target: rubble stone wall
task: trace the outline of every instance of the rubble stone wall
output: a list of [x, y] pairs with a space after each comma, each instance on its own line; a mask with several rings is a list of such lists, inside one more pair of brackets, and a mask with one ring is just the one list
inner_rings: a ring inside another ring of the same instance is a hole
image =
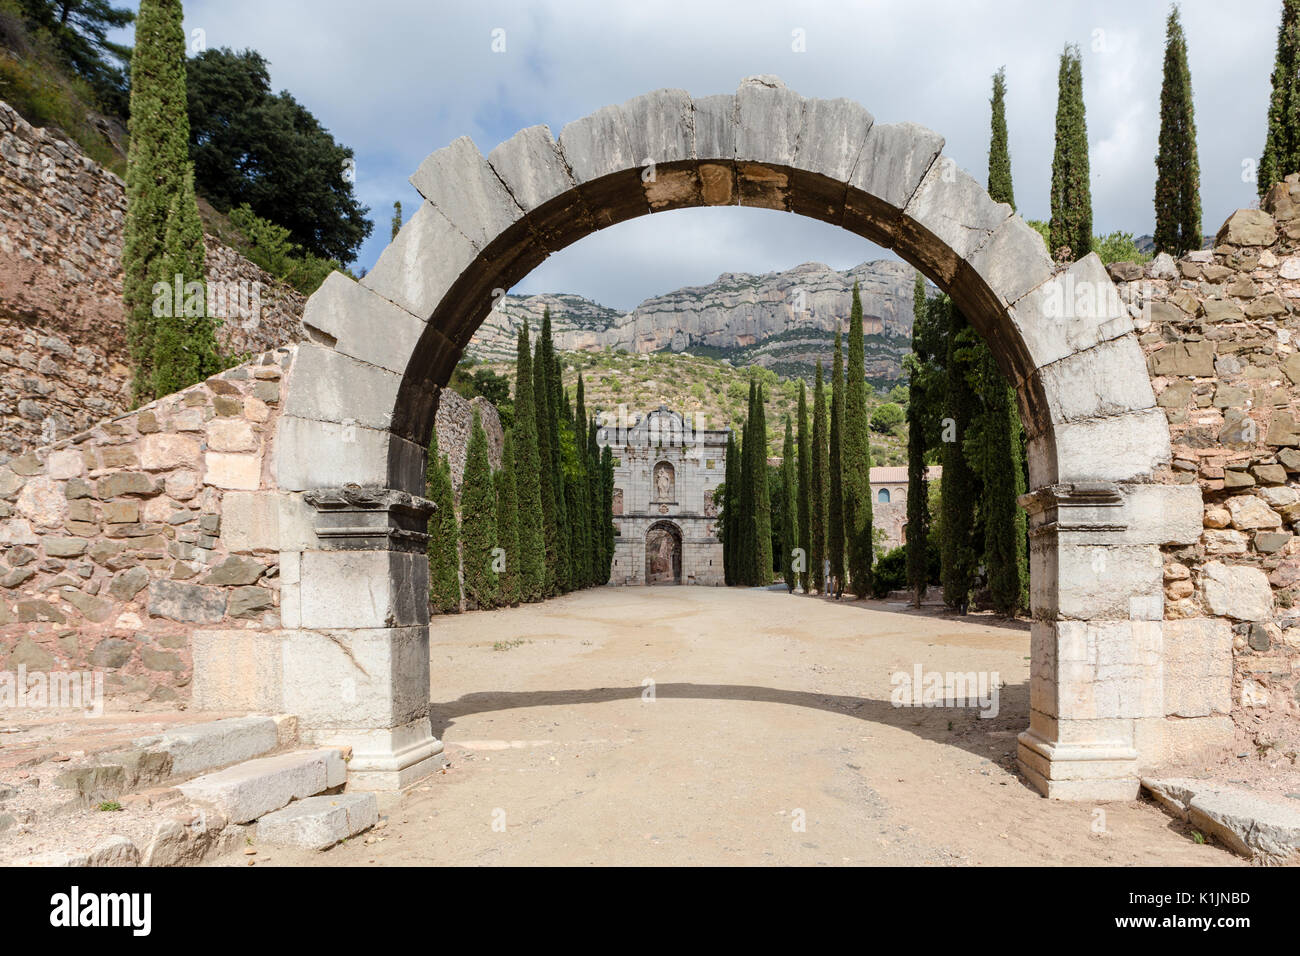
[[[126, 202], [123, 180], [86, 157], [78, 147], [26, 122], [6, 104], [0, 101], [0, 460], [76, 433], [129, 408], [130, 382], [121, 294], [121, 245]], [[211, 296], [221, 292], [220, 304], [233, 303], [241, 307], [228, 308], [217, 335], [223, 351], [236, 357], [255, 354], [300, 338], [303, 297], [218, 241], [207, 236], [206, 270]]]

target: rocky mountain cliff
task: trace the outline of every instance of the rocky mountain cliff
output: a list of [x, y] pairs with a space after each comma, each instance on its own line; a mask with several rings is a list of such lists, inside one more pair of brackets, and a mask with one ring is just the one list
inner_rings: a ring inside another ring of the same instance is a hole
[[853, 281], [859, 281], [864, 314], [867, 379], [884, 383], [901, 377], [901, 358], [910, 348], [914, 270], [903, 262], [878, 259], [841, 272], [819, 263], [806, 263], [786, 271], [761, 275], [726, 273], [709, 285], [684, 288], [646, 300], [626, 314], [576, 295], [505, 296], [478, 331], [468, 349], [472, 356], [490, 361], [513, 359], [518, 326], [525, 317], [533, 329], [538, 329], [545, 308], [550, 307], [556, 348], [567, 351], [621, 350], [640, 353], [669, 350], [726, 359], [738, 365], [759, 364], [784, 375], [811, 376], [818, 357], [829, 368], [837, 322], [847, 331]]

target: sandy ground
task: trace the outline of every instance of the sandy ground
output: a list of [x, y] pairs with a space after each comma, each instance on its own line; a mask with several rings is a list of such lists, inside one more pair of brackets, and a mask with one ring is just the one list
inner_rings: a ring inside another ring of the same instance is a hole
[[[1015, 736], [1027, 725], [1029, 629], [910, 613], [896, 605], [839, 603], [778, 592], [701, 588], [602, 588], [527, 607], [434, 620], [431, 651], [434, 730], [446, 743], [447, 769], [388, 807], [380, 828], [322, 854], [263, 847], [214, 861], [219, 865], [769, 864], [1036, 865], [1235, 865], [1242, 861], [1214, 845], [1197, 845], [1186, 828], [1147, 801], [1097, 806], [1045, 801], [1014, 770]], [[972, 708], [910, 709], [890, 705], [890, 675], [919, 663], [925, 671], [996, 671], [1002, 680], [997, 718], [982, 720]]]

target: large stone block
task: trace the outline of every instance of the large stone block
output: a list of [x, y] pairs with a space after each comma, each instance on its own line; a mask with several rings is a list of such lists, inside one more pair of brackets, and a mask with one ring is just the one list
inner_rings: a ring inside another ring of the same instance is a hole
[[1031, 577], [1032, 606], [1035, 618], [1053, 620], [1063, 618], [1079, 620], [1160, 620], [1163, 612], [1162, 589], [1162, 561], [1158, 547], [1151, 545], [1104, 546], [1072, 543], [1073, 533], [1036, 535], [1030, 542], [1034, 573]]
[[294, 752], [250, 760], [224, 770], [202, 776], [179, 785], [177, 789], [190, 800], [218, 809], [233, 823], [247, 823], [287, 805], [293, 800], [300, 800], [343, 785], [347, 777], [347, 767], [339, 751], [334, 748]]
[[195, 630], [191, 638], [191, 650], [194, 668], [190, 705], [198, 711], [258, 711], [275, 713], [283, 710], [282, 679], [282, 631], [234, 630]]
[[479, 249], [431, 203], [423, 203], [382, 254], [372, 270], [361, 280], [361, 284], [422, 320], [428, 320], [451, 287], [478, 257]]
[[874, 123], [868, 133], [851, 178], [846, 199], [845, 227], [868, 237], [893, 238], [896, 222], [943, 148], [943, 137], [923, 127], [911, 123], [893, 124]]
[[388, 628], [427, 624], [428, 563], [426, 554], [388, 551], [307, 551], [302, 555], [301, 611], [303, 628], [312, 629], [361, 628]]
[[1266, 621], [1273, 617], [1273, 595], [1266, 573], [1258, 568], [1245, 566], [1225, 565], [1219, 562], [1213, 562], [1204, 566], [1202, 573], [1202, 586], [1207, 608], [1214, 614], [1242, 621]]
[[448, 146], [429, 155], [410, 179], [415, 188], [479, 249], [483, 250], [499, 235], [522, 217], [523, 212], [469, 137], [459, 137]]
[[378, 805], [374, 793], [349, 793], [330, 796], [310, 797], [293, 803], [283, 809], [270, 813], [258, 820], [257, 837], [259, 843], [317, 850], [325, 850], [374, 826], [378, 821]]
[[1206, 618], [1188, 618], [1164, 622], [1164, 661], [1165, 715], [1187, 718], [1230, 713], [1233, 663], [1232, 628], [1227, 620]]
[[793, 165], [801, 171], [817, 174], [841, 183], [847, 183], [857, 166], [865, 141], [874, 122], [872, 114], [852, 99], [805, 99], [802, 128]]
[[523, 129], [491, 151], [487, 160], [525, 213], [529, 213], [576, 188], [576, 184], [571, 176], [549, 128], [543, 124]]
[[411, 355], [426, 327], [424, 322], [341, 273], [334, 271], [307, 301], [304, 309], [303, 322], [310, 335], [313, 329], [324, 335], [338, 352], [399, 374], [405, 373]]
[[567, 124], [561, 131], [558, 141], [561, 150], [578, 184], [590, 183], [610, 175], [631, 170], [639, 170], [644, 158], [636, 155], [628, 132], [625, 114], [619, 106], [606, 106], [585, 117]]
[[296, 496], [273, 492], [252, 492], [230, 491], [223, 496], [220, 541], [224, 550], [237, 553], [265, 551], [302, 551], [319, 546], [313, 529], [314, 511]]
[[780, 80], [773, 77], [751, 77], [742, 82], [736, 94], [736, 130], [735, 159], [739, 162], [751, 161], [770, 165], [793, 166], [799, 137], [803, 126], [804, 98], [786, 87]]
[[318, 421], [283, 415], [278, 421], [273, 454], [276, 483], [284, 491], [303, 491], [323, 487], [335, 487], [350, 483], [382, 487], [388, 484], [388, 452], [391, 436], [386, 430], [373, 429], [354, 424]]
[[169, 755], [172, 774], [179, 776], [199, 773], [262, 755], [276, 748], [278, 744], [278, 731], [276, 721], [268, 716], [248, 716], [188, 725], [159, 734], [134, 740], [133, 747]]
[[735, 157], [736, 145], [736, 98], [732, 93], [693, 98], [694, 157], [701, 160], [717, 160], [730, 164]]
[[938, 156], [905, 208], [899, 229], [900, 241], [908, 249], [909, 257], [924, 264], [929, 275], [943, 283], [952, 282], [964, 260], [973, 254], [1012, 213], [1010, 205], [993, 202], [984, 187], [956, 164], [952, 157]]
[[[1134, 718], [1164, 716], [1162, 623], [1157, 621], [1035, 621], [1032, 626], [1031, 644], [1035, 675], [1049, 674], [1055, 677], [1055, 712], [1042, 705], [1049, 703], [1041, 695], [1036, 697], [1032, 707], [1058, 720], [1058, 730], [1067, 721], [1128, 720]], [[1039, 662], [1043, 645], [1054, 643], [1054, 660]]]
[[286, 632], [283, 654], [283, 706], [319, 737], [323, 729], [340, 728], [388, 729], [425, 717], [427, 722], [429, 692], [428, 627], [399, 627], [329, 631], [301, 630]]
[[1028, 395], [1042, 394], [1046, 401], [1048, 419], [1054, 424], [1113, 416], [1153, 408], [1155, 401], [1142, 351], [1134, 333], [1099, 344], [1037, 369], [1033, 375], [1042, 393], [1031, 383]]
[[324, 422], [352, 423], [370, 428], [385, 429], [391, 425], [401, 379], [400, 374], [360, 361], [325, 346], [303, 343], [299, 348], [284, 415]]
[[652, 164], [660, 165], [693, 159], [694, 134], [692, 101], [688, 93], [680, 89], [661, 89], [628, 100], [621, 107], [632, 153], [642, 168]]
[[1163, 412], [1154, 408], [1107, 418], [1064, 423], [1058, 426], [1051, 440], [1041, 435], [1030, 442], [1030, 461], [1031, 483], [1036, 487], [1052, 483], [1096, 480], [1125, 481], [1147, 477], [1160, 465], [1169, 461], [1171, 455], [1168, 425]]

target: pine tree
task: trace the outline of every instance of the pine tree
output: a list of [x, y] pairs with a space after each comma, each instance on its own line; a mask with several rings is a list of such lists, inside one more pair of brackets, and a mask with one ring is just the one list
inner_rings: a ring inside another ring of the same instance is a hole
[[1049, 229], [1049, 250], [1055, 258], [1060, 250], [1068, 250], [1069, 261], [1077, 260], [1090, 253], [1092, 246], [1092, 219], [1088, 146], [1083, 90], [1081, 57], [1077, 46], [1067, 45], [1061, 56], [1058, 79], [1058, 101], [1056, 117], [1056, 135], [1051, 184], [1051, 217]]
[[1271, 93], [1268, 114], [1266, 141], [1259, 167], [1257, 182], [1258, 193], [1262, 199], [1276, 182], [1280, 182], [1288, 175], [1300, 172], [1300, 0], [1283, 0], [1282, 16], [1278, 32], [1275, 66], [1271, 76]]
[[481, 610], [496, 606], [499, 595], [498, 577], [493, 568], [493, 549], [497, 546], [496, 501], [488, 453], [487, 437], [475, 408], [466, 455], [466, 463], [461, 489], [461, 541], [465, 597]]
[[764, 587], [772, 583], [773, 573], [771, 501], [768, 479], [766, 414], [763, 389], [760, 384], [757, 388], [755, 409], [753, 465], [754, 475], [754, 522], [755, 530], [754, 585]]
[[811, 565], [813, 585], [820, 594], [825, 594], [826, 580], [824, 563], [827, 556], [827, 500], [829, 485], [829, 475], [827, 439], [827, 415], [821, 359], [817, 362], [814, 392], [812, 437], [810, 521], [810, 542], [809, 561]]
[[781, 476], [784, 508], [781, 517], [781, 548], [778, 556], [788, 590], [793, 593], [798, 583], [794, 569], [792, 553], [800, 540], [798, 523], [799, 503], [796, 454], [793, 430], [791, 420], [787, 415], [782, 455]]
[[907, 524], [905, 528], [908, 586], [913, 595], [913, 605], [919, 608], [927, 590], [929, 572], [927, 543], [929, 531], [928, 485], [926, 477], [926, 392], [920, 380], [921, 371], [931, 358], [926, 348], [927, 304], [924, 280], [918, 271], [913, 292], [914, 322], [912, 336], [912, 353], [907, 368], [909, 374], [907, 419], [908, 429], [908, 475]]
[[504, 566], [498, 576], [499, 600], [502, 605], [513, 606], [519, 604], [521, 599], [521, 586], [518, 526], [519, 514], [513, 434], [513, 428], [505, 433], [502, 455], [502, 464], [495, 477], [495, 487], [497, 499], [497, 544], [504, 552]]
[[[124, 225], [122, 255], [124, 308], [127, 320], [127, 339], [132, 368], [132, 394], [135, 404], [143, 404], [162, 394], [156, 390], [154, 362], [156, 323], [153, 314], [156, 282], [174, 288], [174, 275], [167, 275], [166, 244], [172, 212], [188, 218], [193, 202], [192, 179], [186, 193], [186, 175], [192, 172], [189, 160], [189, 127], [186, 82], [186, 41], [181, 0], [141, 0], [136, 18], [134, 51], [131, 58], [131, 89], [126, 184], [127, 207]], [[188, 243], [189, 221], [173, 226], [178, 248]], [[202, 281], [202, 266], [194, 273], [186, 273], [186, 281]], [[172, 302], [171, 311], [176, 312], [184, 303]]]
[[827, 549], [829, 554], [835, 593], [837, 597], [844, 591], [845, 550], [846, 542], [845, 534], [842, 444], [842, 424], [844, 413], [844, 391], [842, 346], [840, 329], [835, 332], [831, 388], [831, 407], [828, 458], [829, 476], [827, 519]]
[[871, 462], [868, 415], [866, 406], [865, 351], [862, 308], [858, 284], [855, 279], [850, 320], [841, 447], [844, 518], [847, 552], [847, 576], [854, 593], [860, 598], [867, 597], [871, 589], [873, 553], [873, 512], [870, 482]]
[[429, 561], [431, 611], [435, 613], [457, 613], [460, 609], [461, 593], [459, 579], [459, 533], [453, 498], [453, 491], [450, 467], [446, 457], [439, 454], [437, 436], [435, 431], [428, 450], [426, 472], [427, 496], [437, 507], [429, 519], [427, 550]]
[[988, 163], [988, 189], [990, 197], [996, 202], [1008, 203], [1014, 211], [1016, 207], [1014, 196], [1005, 112], [1005, 67], [1001, 67], [993, 77], [993, 90], [991, 100], [991, 136]]
[[208, 378], [221, 369], [214, 326], [207, 313], [204, 274], [205, 251], [202, 227], [195, 198], [192, 168], [186, 168], [181, 189], [173, 199], [167, 223], [161, 267], [162, 275], [170, 277], [160, 301], [171, 307], [154, 309], [151, 365], [153, 394], [159, 396], [173, 393]]
[[1157, 176], [1155, 191], [1155, 222], [1154, 241], [1156, 250], [1168, 252], [1176, 257], [1201, 247], [1201, 208], [1199, 192], [1199, 167], [1191, 83], [1186, 44], [1177, 6], [1171, 6], [1168, 17], [1163, 79], [1161, 93], [1161, 122], [1158, 153], [1156, 158]]
[[543, 596], [549, 597], [559, 592], [558, 562], [560, 553], [558, 543], [560, 538], [557, 500], [558, 496], [556, 458], [552, 453], [552, 440], [549, 374], [550, 364], [545, 357], [542, 338], [549, 327], [549, 308], [544, 312], [543, 333], [539, 336], [532, 365], [533, 381], [533, 395], [539, 458], [537, 474], [542, 510], [542, 535], [545, 571]]
[[739, 457], [734, 435], [729, 430], [725, 462], [723, 511], [724, 581], [729, 587], [740, 583], [738, 571], [740, 491], [741, 473]]
[[974, 585], [976, 566], [976, 549], [974, 541], [975, 508], [980, 496], [976, 480], [963, 447], [972, 421], [978, 409], [978, 399], [972, 390], [957, 353], [962, 348], [961, 333], [969, 327], [962, 313], [952, 308], [949, 328], [947, 360], [947, 384], [944, 406], [945, 424], [949, 433], [945, 438], [942, 450], [942, 509], [941, 574], [944, 600], [948, 607], [965, 613]]
[[537, 417], [534, 402], [534, 385], [528, 326], [525, 320], [518, 332], [513, 434], [519, 508], [518, 534], [519, 544], [519, 577], [520, 597], [523, 602], [534, 602], [542, 599], [546, 591], [546, 546], [543, 534], [543, 497], [538, 446]]
[[809, 556], [811, 551], [811, 522], [812, 480], [811, 437], [808, 418], [805, 381], [800, 378], [798, 386], [797, 466], [798, 486], [798, 500], [797, 523], [799, 533], [798, 545], [802, 553], [802, 570], [800, 574], [800, 585], [805, 594], [810, 593], [811, 583], [811, 569]]

